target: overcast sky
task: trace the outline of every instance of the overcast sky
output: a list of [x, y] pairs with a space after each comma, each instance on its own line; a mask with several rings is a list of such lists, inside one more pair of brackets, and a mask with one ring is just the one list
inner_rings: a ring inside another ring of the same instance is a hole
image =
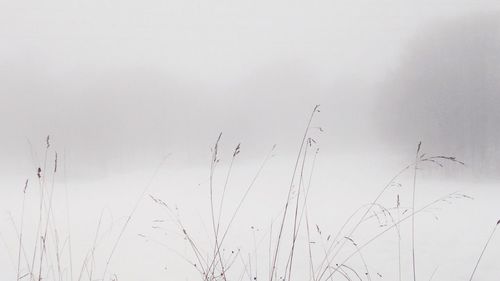
[[[482, 31], [479, 19], [490, 17], [490, 27], [500, 6], [497, 1], [454, 1], [217, 1], [208, 3], [195, 1], [3, 1], [0, 15], [0, 83], [0, 112], [2, 159], [30, 158], [28, 140], [37, 148], [49, 133], [76, 165], [108, 161], [149, 160], [160, 154], [175, 152], [183, 159], [206, 159], [204, 154], [219, 132], [223, 131], [230, 144], [240, 141], [257, 150], [275, 144], [296, 146], [287, 140], [300, 134], [310, 110], [316, 104], [322, 104], [322, 115], [317, 123], [325, 129], [327, 140], [324, 145], [366, 147], [383, 134], [394, 118], [397, 96], [404, 92], [419, 96], [417, 86], [408, 81], [414, 71], [426, 73], [433, 66], [418, 64], [422, 55], [428, 64], [434, 62], [417, 46], [433, 46], [438, 57], [450, 57], [451, 67], [458, 65], [464, 53], [448, 53], [446, 49], [462, 42], [447, 33], [471, 23]], [[420, 137], [404, 131], [393, 131], [394, 136], [411, 135], [405, 141], [406, 147], [413, 147]], [[484, 35], [491, 42], [498, 44], [498, 29], [489, 28]], [[465, 57], [484, 56], [472, 48], [465, 51]], [[432, 45], [442, 34], [444, 42]], [[481, 47], [482, 40], [474, 40]]]

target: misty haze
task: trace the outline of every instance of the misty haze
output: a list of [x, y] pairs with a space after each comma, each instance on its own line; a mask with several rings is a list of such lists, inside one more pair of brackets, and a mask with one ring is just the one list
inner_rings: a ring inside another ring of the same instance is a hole
[[0, 212], [0, 280], [53, 281], [220, 280], [311, 281], [364, 280], [425, 281], [499, 281], [500, 241], [497, 231], [500, 219], [500, 2], [484, 0], [392, 1], [154, 1], [48, 1], [3, 1], [0, 10]]

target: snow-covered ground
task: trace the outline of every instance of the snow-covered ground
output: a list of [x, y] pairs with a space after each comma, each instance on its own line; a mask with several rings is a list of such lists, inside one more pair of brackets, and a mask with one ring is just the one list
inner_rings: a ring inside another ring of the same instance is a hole
[[[213, 234], [210, 217], [209, 166], [175, 167], [175, 155], [165, 161], [154, 177], [154, 169], [137, 170], [123, 174], [112, 174], [92, 180], [73, 180], [56, 174], [53, 214], [57, 222], [64, 276], [70, 277], [67, 234], [70, 229], [74, 281], [82, 270], [82, 261], [92, 247], [100, 216], [102, 217], [95, 255], [94, 279], [99, 279], [118, 234], [145, 187], [151, 179], [151, 184], [119, 243], [109, 268], [109, 274], [116, 274], [120, 280], [196, 280], [197, 272], [181, 256], [192, 259], [193, 255], [181, 232], [163, 209], [150, 198], [149, 194], [161, 199], [178, 212], [186, 230], [196, 239], [201, 250], [210, 253]], [[433, 170], [434, 174], [422, 171], [417, 178], [416, 201], [417, 208], [442, 196], [457, 191], [475, 199], [454, 199], [438, 203], [416, 216], [416, 262], [418, 279], [428, 280], [436, 269], [434, 280], [467, 280], [487, 238], [500, 216], [498, 183], [480, 179], [457, 179], [441, 176], [437, 168], [428, 165], [424, 170]], [[316, 264], [321, 261], [327, 236], [335, 234], [350, 215], [360, 206], [371, 201], [398, 170], [411, 162], [412, 154], [402, 155], [353, 151], [319, 154], [308, 199], [308, 213], [312, 254]], [[240, 249], [240, 256], [229, 272], [238, 276], [246, 264], [248, 272], [264, 281], [269, 272], [269, 238], [272, 222], [272, 233], [275, 238], [293, 169], [294, 158], [277, 150], [262, 171], [241, 208], [224, 244], [225, 256], [230, 257], [229, 251]], [[0, 228], [2, 243], [0, 254], [0, 280], [12, 280], [16, 278], [17, 250], [18, 243], [11, 218], [19, 228], [24, 183], [25, 177], [3, 177], [0, 198], [1, 213]], [[398, 243], [397, 234], [394, 228], [361, 250], [373, 280], [398, 280]], [[234, 209], [261, 165], [258, 155], [249, 158], [244, 149], [235, 163], [228, 185], [225, 208], [222, 217], [222, 225], [226, 225]], [[33, 174], [26, 195], [26, 213], [23, 238], [27, 259], [31, 260], [37, 216], [39, 187]], [[396, 195], [400, 194], [401, 212], [411, 205], [412, 170], [402, 174], [396, 181], [399, 185], [391, 186], [379, 202], [389, 209], [396, 206]], [[500, 239], [494, 237], [477, 272], [476, 280], [496, 280], [500, 273], [497, 263], [500, 258]], [[380, 212], [378, 217], [373, 217], [361, 226], [350, 238], [360, 245], [388, 227], [392, 223]], [[293, 274], [297, 280], [307, 280], [309, 267], [305, 226], [303, 222], [297, 245]], [[401, 224], [401, 260], [403, 281], [411, 277], [411, 225], [409, 219]], [[216, 169], [214, 180], [214, 192], [218, 201], [224, 184], [230, 153], [226, 151]], [[361, 272], [365, 271], [362, 260], [356, 255], [347, 263]], [[355, 246], [347, 244], [336, 262], [355, 250]], [[83, 268], [83, 280], [88, 280], [89, 268]], [[283, 240], [282, 249], [289, 248], [289, 240]], [[53, 272], [45, 272], [46, 280], [51, 280]], [[290, 233], [291, 224], [287, 224], [284, 233]], [[25, 271], [26, 262], [22, 262], [21, 271]], [[48, 264], [57, 264], [53, 259]], [[245, 274], [243, 280], [250, 278]]]

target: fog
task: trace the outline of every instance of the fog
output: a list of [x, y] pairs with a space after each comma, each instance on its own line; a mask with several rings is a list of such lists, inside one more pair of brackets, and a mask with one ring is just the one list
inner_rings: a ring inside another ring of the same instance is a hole
[[[417, 251], [420, 278], [428, 279], [436, 269], [435, 280], [467, 280], [492, 227], [499, 217], [497, 180], [500, 157], [499, 111], [500, 99], [500, 4], [496, 1], [250, 1], [48, 1], [3, 1], [0, 12], [0, 165], [2, 178], [0, 192], [0, 279], [15, 280], [19, 224], [25, 179], [29, 179], [26, 214], [36, 214], [39, 166], [48, 184], [54, 180], [54, 222], [60, 222], [60, 231], [73, 234], [75, 275], [65, 268], [63, 280], [74, 280], [94, 237], [101, 213], [103, 230], [96, 256], [96, 272], [102, 269], [124, 222], [138, 201], [138, 208], [126, 230], [105, 279], [134, 280], [196, 280], [196, 271], [171, 249], [188, 255], [185, 241], [174, 225], [165, 226], [167, 235], [158, 234], [155, 223], [163, 214], [147, 195], [152, 194], [178, 207], [190, 229], [209, 250], [209, 177], [213, 146], [222, 131], [215, 189], [220, 192], [236, 146], [242, 143], [227, 194], [228, 209], [232, 210], [273, 146], [277, 145], [246, 200], [227, 246], [252, 251], [255, 230], [262, 241], [257, 251], [266, 253], [266, 259], [252, 262], [265, 272], [269, 225], [279, 219], [304, 131], [314, 107], [320, 105], [308, 133], [312, 147], [319, 150], [308, 212], [312, 231], [317, 224], [326, 232], [335, 233], [350, 214], [360, 206], [371, 201], [398, 170], [413, 162], [419, 141], [425, 154], [455, 156], [466, 164], [446, 163], [444, 168], [426, 163], [419, 172], [417, 206], [458, 190], [476, 199], [441, 205], [418, 216]], [[394, 237], [388, 235], [363, 251], [374, 279], [397, 280]], [[497, 280], [500, 241], [493, 239], [478, 271], [477, 280]], [[392, 207], [401, 190], [403, 205], [410, 204], [412, 172], [407, 170], [398, 180], [405, 188], [392, 191], [380, 200]], [[403, 241], [403, 280], [411, 278], [408, 222], [401, 225]], [[26, 232], [34, 229], [37, 216], [26, 216]], [[50, 173], [57, 153], [59, 170], [53, 180]], [[372, 230], [368, 227], [355, 239], [368, 239]], [[34, 234], [26, 234], [26, 241], [35, 244]], [[298, 266], [296, 278], [308, 271]], [[351, 266], [363, 267], [358, 259]], [[306, 249], [298, 250], [303, 259]]]
[[397, 70], [394, 78], [388, 80], [384, 89], [387, 93], [387, 98], [379, 100], [382, 106], [388, 103], [392, 104], [393, 108], [385, 119], [387, 134], [393, 136], [400, 141], [407, 142], [420, 138], [425, 142], [447, 153], [458, 153], [470, 166], [475, 173], [485, 176], [498, 176], [498, 168], [500, 135], [496, 127], [500, 120], [500, 116], [497, 108], [500, 103], [499, 89], [500, 59], [498, 52], [500, 45], [500, 24], [497, 13], [486, 14], [479, 16], [467, 16], [456, 20], [446, 21], [413, 39]]
[[[26, 139], [36, 144], [49, 133], [76, 157], [74, 165], [90, 162], [96, 164], [133, 155], [146, 161], [154, 154], [182, 151], [196, 156], [207, 149], [207, 145], [221, 130], [240, 141], [257, 145], [281, 142], [296, 134], [302, 127], [297, 124], [315, 104], [322, 104], [324, 127], [331, 128], [332, 142], [351, 143], [363, 138], [356, 146], [366, 147], [380, 131], [377, 118], [389, 123], [400, 107], [398, 100], [409, 97], [440, 94], [444, 98], [459, 87], [464, 96], [470, 93], [485, 71], [492, 77], [499, 73], [493, 60], [498, 39], [493, 2], [426, 2], [418, 4], [400, 2], [373, 3], [321, 2], [286, 5], [278, 1], [269, 3], [235, 3], [221, 2], [211, 5], [194, 2], [151, 2], [147, 4], [125, 2], [54, 2], [42, 4], [25, 2], [4, 4], [1, 33], [2, 39], [1, 98], [2, 128], [7, 138], [2, 138], [7, 164], [27, 150]], [[398, 131], [394, 135], [411, 137], [404, 142], [416, 144], [423, 134]], [[431, 75], [446, 86], [428, 80], [421, 84], [413, 78], [420, 72]], [[451, 75], [455, 66], [463, 66], [469, 79]], [[495, 93], [495, 78], [490, 78], [485, 93]], [[429, 69], [443, 72], [440, 76], [432, 75]], [[433, 60], [441, 54], [448, 60]], [[454, 83], [458, 78], [468, 85]]]

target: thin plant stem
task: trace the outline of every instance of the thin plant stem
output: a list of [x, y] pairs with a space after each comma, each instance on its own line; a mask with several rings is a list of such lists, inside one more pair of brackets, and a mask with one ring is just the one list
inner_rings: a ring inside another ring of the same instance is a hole
[[300, 160], [303, 150], [308, 134], [312, 121], [316, 112], [318, 112], [319, 105], [316, 105], [313, 110], [311, 114], [303, 136], [295, 164], [290, 183], [286, 202], [283, 214], [278, 233], [278, 236], [274, 253], [272, 265], [270, 275], [269, 281], [272, 281], [274, 277], [274, 273], [276, 269], [276, 265], [281, 241], [288, 209], [291, 195], [296, 175]]
[[475, 275], [477, 269], [487, 248], [497, 229], [500, 223], [500, 219], [496, 224], [491, 233], [483, 248], [481, 253], [476, 263], [471, 275], [469, 279], [469, 281], [472, 281]]
[[[415, 245], [415, 216], [412, 216], [411, 221], [412, 228], [411, 229], [411, 236], [412, 258], [413, 281], [417, 281], [416, 274], [416, 266]], [[419, 142], [416, 153], [415, 158], [414, 172], [413, 179], [412, 200], [412, 211], [414, 211], [415, 210], [416, 190], [417, 172], [418, 168], [418, 160], [421, 147], [421, 142]]]
[[137, 210], [144, 197], [147, 193], [150, 188], [160, 169], [163, 165], [166, 160], [170, 155], [168, 155], [162, 159], [162, 160], [156, 168], [152, 176], [149, 181], [144, 188], [140, 196], [136, 202], [120, 231], [118, 237], [115, 242], [109, 255], [104, 268], [102, 280], [106, 280], [105, 279], [109, 265], [120, 242], [122, 237], [130, 222]]

